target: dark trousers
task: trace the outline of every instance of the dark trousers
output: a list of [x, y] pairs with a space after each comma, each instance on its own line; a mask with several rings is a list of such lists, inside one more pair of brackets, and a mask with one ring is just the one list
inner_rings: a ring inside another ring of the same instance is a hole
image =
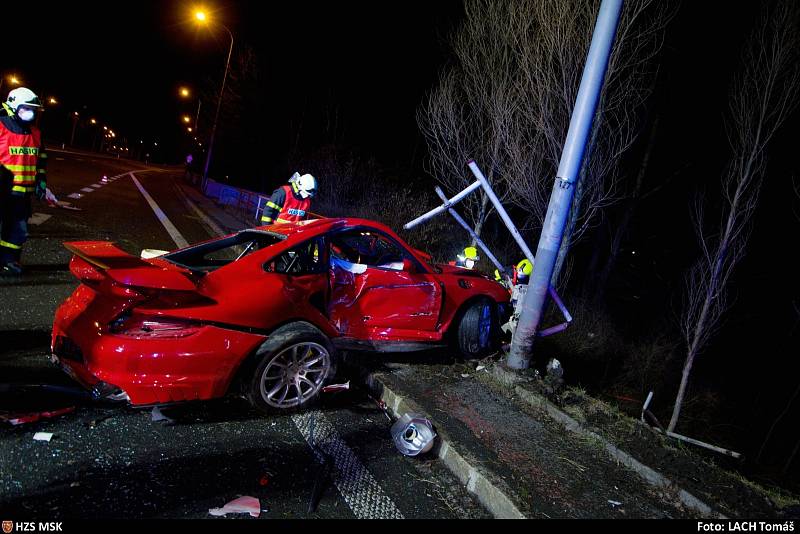
[[12, 262], [20, 262], [22, 247], [27, 239], [27, 221], [31, 214], [31, 199], [29, 194], [20, 195], [10, 194], [0, 195], [0, 265]]

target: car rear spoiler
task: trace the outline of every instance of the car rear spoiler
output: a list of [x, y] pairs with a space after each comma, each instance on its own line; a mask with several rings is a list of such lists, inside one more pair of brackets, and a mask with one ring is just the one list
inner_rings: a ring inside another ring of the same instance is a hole
[[[80, 280], [92, 279], [97, 280], [105, 276], [122, 285], [132, 287], [161, 289], [181, 291], [192, 291], [197, 289], [196, 283], [177, 269], [168, 269], [130, 254], [119, 248], [113, 243], [106, 241], [65, 242], [64, 247], [92, 268], [71, 264], [70, 269]], [[87, 272], [93, 270], [94, 274]]]

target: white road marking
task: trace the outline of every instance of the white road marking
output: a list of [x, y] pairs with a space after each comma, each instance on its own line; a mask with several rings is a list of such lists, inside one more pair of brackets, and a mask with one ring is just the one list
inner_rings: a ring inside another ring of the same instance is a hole
[[[385, 494], [379, 484], [354, 453], [340, 437], [324, 413], [317, 410], [293, 415], [292, 420], [306, 441], [311, 445], [310, 421], [313, 416], [315, 422], [313, 441], [316, 445], [333, 458], [335, 470], [334, 483], [342, 496], [357, 518], [388, 518], [403, 519], [404, 517], [392, 500]], [[181, 192], [185, 200], [208, 225], [210, 230], [220, 237], [227, 234], [219, 226], [215, 224], [185, 195]]]
[[89, 187], [84, 187], [86, 188], [83, 188], [80, 190], [86, 193], [89, 193], [94, 191], [95, 190]]
[[[333, 479], [335, 485], [357, 519], [404, 519], [403, 515], [392, 500], [384, 493], [380, 485], [338, 434], [324, 413], [318, 410], [292, 415], [292, 420], [309, 445], [315, 445], [332, 457], [335, 468]], [[313, 443], [311, 433], [311, 423], [313, 417], [314, 422]], [[320, 461], [319, 454], [314, 451]]]
[[204, 213], [199, 208], [176, 184], [175, 188], [181, 198], [208, 227], [211, 231], [219, 236], [227, 235], [227, 233], [222, 229]]
[[130, 172], [131, 179], [142, 194], [152, 209], [159, 220], [167, 231], [172, 239], [179, 248], [184, 248], [189, 246], [189, 244], [149, 194], [142, 186], [141, 184], [135, 176], [134, 172]]
[[85, 195], [81, 195], [83, 194], [75, 192], [77, 193], [75, 193], [68, 195], [68, 198], [79, 199], [83, 197]]
[[28, 221], [28, 225], [39, 225], [43, 223], [52, 217], [52, 215], [43, 213], [37, 213], [32, 214]]
[[91, 184], [90, 187], [96, 189], [98, 189], [102, 187], [104, 185], [102, 184]]

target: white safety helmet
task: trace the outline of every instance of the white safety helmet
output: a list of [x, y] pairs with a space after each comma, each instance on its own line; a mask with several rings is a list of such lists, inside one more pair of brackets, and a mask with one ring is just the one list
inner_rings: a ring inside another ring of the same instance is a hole
[[23, 105], [34, 108], [42, 108], [41, 103], [38, 96], [34, 92], [27, 88], [23, 87], [13, 89], [8, 93], [7, 104], [12, 110], [16, 112], [19, 106]]
[[316, 193], [317, 187], [317, 182], [314, 176], [310, 174], [305, 174], [300, 176], [296, 180], [296, 185], [300, 193], [303, 198], [314, 197]]

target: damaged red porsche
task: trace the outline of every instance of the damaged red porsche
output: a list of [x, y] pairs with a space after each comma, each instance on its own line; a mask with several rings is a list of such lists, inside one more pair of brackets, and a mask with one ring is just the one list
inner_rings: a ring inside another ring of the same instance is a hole
[[265, 411], [296, 409], [310, 404], [335, 372], [338, 353], [349, 350], [401, 352], [451, 345], [467, 357], [485, 356], [496, 347], [500, 321], [510, 296], [503, 287], [478, 272], [431, 263], [428, 255], [411, 247], [386, 226], [369, 220], [332, 218], [259, 227], [201, 243], [147, 260], [127, 254], [108, 241], [74, 242], [64, 244], [74, 254], [69, 267], [81, 284], [56, 312], [52, 336], [52, 359], [96, 396], [143, 405], [216, 398], [229, 393], [243, 393], [255, 407]]

